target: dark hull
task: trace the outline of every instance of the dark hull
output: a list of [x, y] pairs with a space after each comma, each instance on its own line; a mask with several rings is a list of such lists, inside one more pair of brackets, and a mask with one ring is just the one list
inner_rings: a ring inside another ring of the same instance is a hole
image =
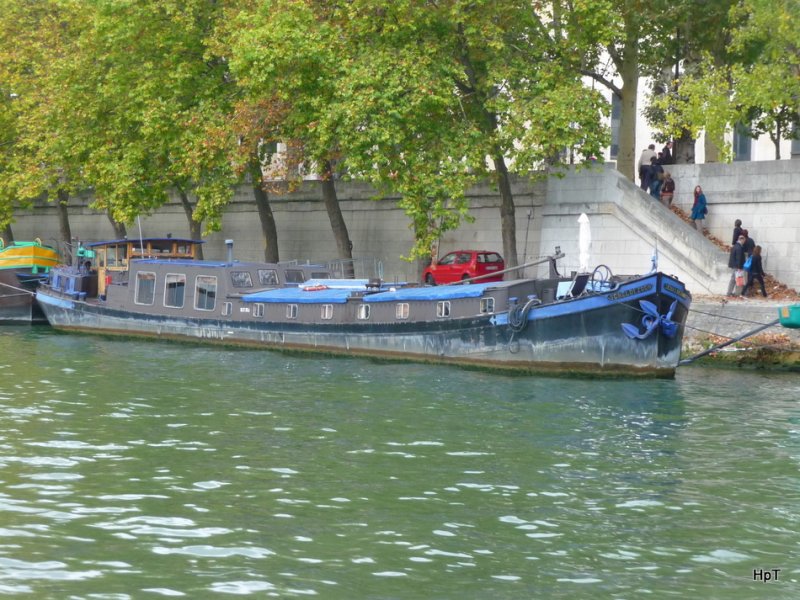
[[[231, 319], [199, 319], [140, 314], [133, 311], [109, 309], [101, 304], [57, 296], [40, 289], [38, 298], [51, 325], [59, 329], [252, 346], [276, 349], [440, 363], [518, 372], [626, 376], [672, 377], [679, 360], [683, 328], [691, 299], [679, 282], [660, 273], [626, 283], [612, 293], [594, 295], [532, 308], [521, 323], [509, 324], [509, 313], [502, 313], [432, 322], [311, 324], [278, 322], [259, 322]], [[642, 301], [651, 305], [661, 317], [668, 315], [675, 328], [672, 337], [656, 326], [648, 333]], [[623, 324], [640, 333], [640, 337], [632, 337], [624, 332]]]
[[0, 323], [43, 323], [48, 321], [35, 299], [35, 289], [41, 277], [34, 275], [29, 275], [26, 271], [11, 269], [0, 270]]

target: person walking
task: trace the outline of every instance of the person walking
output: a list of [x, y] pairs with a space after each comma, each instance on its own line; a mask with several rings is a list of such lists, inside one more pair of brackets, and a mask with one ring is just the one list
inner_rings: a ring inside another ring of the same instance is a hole
[[674, 158], [672, 154], [672, 141], [667, 141], [661, 152], [661, 165], [669, 165], [674, 164]]
[[740, 219], [736, 219], [734, 224], [733, 235], [731, 245], [733, 245], [737, 242], [738, 238], [742, 233], [742, 222]]
[[670, 207], [673, 199], [675, 188], [675, 182], [671, 177], [671, 173], [667, 171], [664, 174], [664, 180], [661, 188], [660, 197], [661, 202], [668, 208]]
[[744, 283], [738, 284], [737, 277], [741, 277], [745, 260], [743, 246], [744, 242], [746, 238], [741, 234], [736, 244], [734, 244], [730, 252], [728, 265], [731, 270], [731, 276], [728, 287], [727, 294], [729, 296], [740, 295], [735, 293], [737, 289], [741, 294], [741, 289]]
[[756, 245], [753, 250], [747, 283], [742, 291], [742, 296], [747, 296], [750, 289], [753, 285], [753, 280], [758, 280], [760, 284], [762, 296], [767, 298], [767, 294], [765, 289], [764, 276], [761, 253], [762, 249], [760, 245]]
[[749, 231], [746, 229], [742, 229], [740, 235], [744, 235], [745, 239], [745, 244], [744, 242], [743, 247], [745, 254], [745, 258], [749, 257], [753, 252], [755, 245], [756, 245], [753, 239], [749, 235]]
[[702, 190], [701, 186], [697, 185], [694, 191], [694, 202], [692, 208], [691, 217], [690, 217], [696, 229], [702, 233], [703, 231], [703, 221], [708, 211], [706, 198]]
[[663, 184], [664, 170], [661, 164], [659, 164], [656, 158], [652, 158], [649, 175], [648, 191], [652, 197], [658, 200], [660, 196], [660, 191]]
[[652, 159], [657, 157], [654, 144], [650, 144], [647, 148], [642, 151], [638, 163], [638, 169], [640, 180], [640, 188], [648, 192], [648, 183], [646, 175], [649, 171]]

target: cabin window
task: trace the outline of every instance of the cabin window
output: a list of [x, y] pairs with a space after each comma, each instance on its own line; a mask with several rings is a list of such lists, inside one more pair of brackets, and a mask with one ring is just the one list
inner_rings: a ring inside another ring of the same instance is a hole
[[495, 298], [491, 297], [481, 299], [480, 304], [480, 313], [485, 314], [489, 313], [493, 313], [495, 308]]
[[358, 306], [357, 318], [361, 320], [365, 320], [369, 319], [370, 315], [370, 305], [366, 304], [362, 304]]
[[396, 319], [409, 319], [410, 309], [408, 303], [398, 303], [396, 306]]
[[451, 308], [450, 301], [438, 301], [437, 304], [437, 317], [450, 317]]
[[287, 269], [285, 272], [285, 277], [286, 283], [302, 283], [306, 280], [302, 270], [292, 269]]
[[232, 312], [232, 303], [230, 302], [224, 302], [222, 308], [222, 315], [225, 316], [230, 316]]
[[136, 284], [135, 303], [139, 305], [154, 305], [155, 286], [156, 276], [154, 272], [138, 272], [136, 278]]
[[324, 320], [329, 320], [333, 318], [333, 304], [323, 304], [321, 307], [321, 318]]
[[259, 281], [260, 285], [271, 286], [275, 286], [279, 285], [278, 275], [276, 270], [272, 269], [259, 269], [258, 271]]
[[314, 279], [330, 279], [330, 273], [328, 272], [312, 272], [311, 274], [311, 278]]
[[264, 316], [264, 304], [262, 303], [255, 303], [253, 307], [253, 317], [260, 318]]
[[286, 319], [296, 319], [298, 315], [298, 304], [288, 304], [286, 307]]
[[195, 305], [195, 309], [200, 310], [214, 310], [216, 302], [217, 286], [217, 276], [201, 276], [196, 277]]
[[167, 274], [166, 277], [164, 295], [164, 306], [169, 307], [180, 308], [184, 307], [185, 297], [186, 275], [182, 274]]
[[234, 288], [249, 288], [253, 287], [252, 278], [250, 272], [246, 271], [232, 271], [231, 274], [231, 283]]
[[116, 246], [112, 245], [105, 248], [105, 266], [111, 267], [124, 266], [127, 256], [127, 245], [122, 245]]

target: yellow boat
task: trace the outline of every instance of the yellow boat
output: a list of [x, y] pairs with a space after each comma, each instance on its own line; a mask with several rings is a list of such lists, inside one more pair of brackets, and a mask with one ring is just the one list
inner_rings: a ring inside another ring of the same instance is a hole
[[59, 263], [59, 254], [54, 248], [42, 244], [41, 240], [16, 242], [6, 246], [0, 237], [0, 269], [29, 269], [33, 272], [46, 270]]
[[42, 244], [41, 240], [15, 242], [7, 245], [0, 237], [0, 322], [39, 322], [46, 321], [35, 299], [35, 289], [41, 279], [46, 277], [50, 269], [60, 263], [59, 254], [53, 247]]

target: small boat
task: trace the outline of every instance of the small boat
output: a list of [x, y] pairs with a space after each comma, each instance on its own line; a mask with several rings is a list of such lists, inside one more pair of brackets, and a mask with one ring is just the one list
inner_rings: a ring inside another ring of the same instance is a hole
[[41, 281], [47, 278], [49, 270], [59, 263], [59, 253], [53, 248], [43, 244], [38, 238], [33, 241], [19, 241], [6, 245], [0, 237], [0, 323], [27, 323], [46, 322], [44, 315], [35, 301], [35, 289]]
[[800, 328], [800, 304], [795, 304], [793, 305], [785, 306], [778, 308], [780, 325], [784, 326], [782, 327], [795, 329]]
[[378, 279], [336, 280], [323, 267], [235, 261], [230, 240], [227, 261], [195, 261], [190, 250], [185, 257], [174, 246], [181, 243], [188, 252], [193, 241], [151, 240], [147, 244], [174, 244], [150, 255], [129, 241], [121, 256], [115, 243], [101, 242], [86, 247], [96, 258], [95, 264], [52, 269], [49, 283], [40, 285], [36, 295], [51, 326], [61, 330], [148, 337], [375, 358], [452, 364], [469, 367], [532, 373], [672, 377], [679, 360], [683, 331], [692, 296], [677, 278], [658, 272], [626, 277], [614, 276], [606, 266], [568, 277], [559, 275], [555, 264], [561, 253], [542, 260], [550, 263], [549, 277], [435, 286], [383, 282]]

